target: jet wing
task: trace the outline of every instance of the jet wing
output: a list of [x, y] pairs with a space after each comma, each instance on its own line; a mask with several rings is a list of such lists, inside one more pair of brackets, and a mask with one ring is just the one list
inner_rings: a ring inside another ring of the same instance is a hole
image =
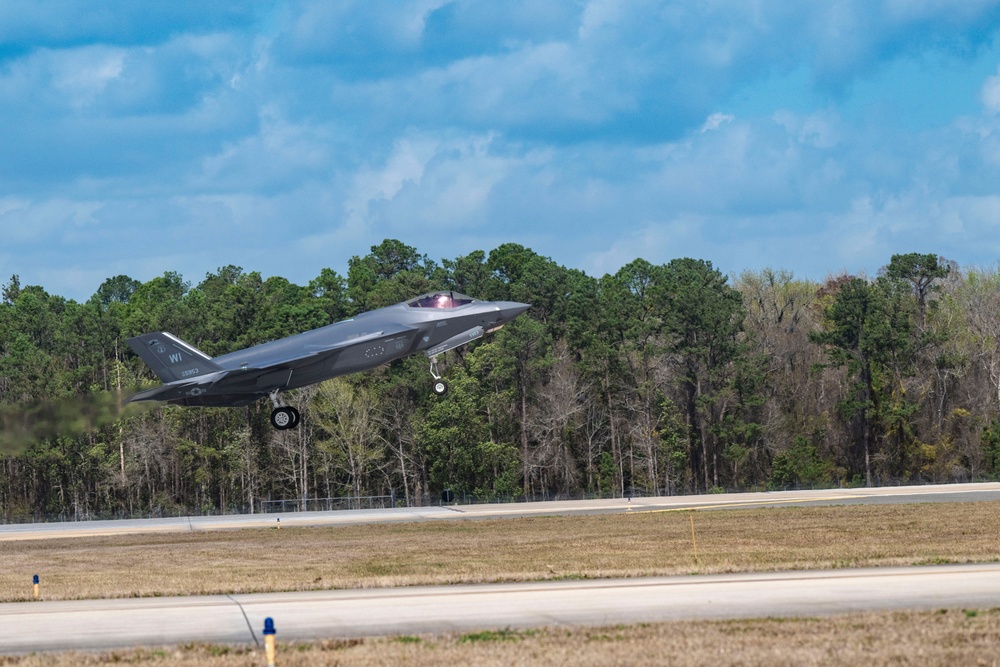
[[390, 331], [384, 329], [374, 332], [357, 336], [350, 337], [346, 339], [335, 343], [322, 345], [306, 345], [304, 349], [306, 350], [309, 356], [315, 356], [337, 351], [354, 345], [363, 343], [389, 336], [393, 336], [400, 335], [414, 331], [412, 327], [399, 326]]
[[276, 389], [294, 388], [346, 373], [374, 367], [399, 356], [398, 352], [408, 351], [418, 330], [409, 326], [389, 324], [376, 331], [347, 336], [331, 342], [328, 331], [325, 336], [310, 332], [211, 359], [213, 372], [186, 379], [177, 380], [141, 392], [132, 397], [132, 401], [154, 400], [193, 405], [240, 405], [248, 403]]
[[243, 363], [236, 363], [238, 372], [270, 372], [296, 368], [300, 366], [314, 364], [336, 355], [346, 349], [380, 340], [390, 341], [406, 337], [417, 330], [406, 325], [390, 325], [377, 331], [349, 337], [333, 342], [310, 342], [292, 337], [284, 345], [249, 356]]

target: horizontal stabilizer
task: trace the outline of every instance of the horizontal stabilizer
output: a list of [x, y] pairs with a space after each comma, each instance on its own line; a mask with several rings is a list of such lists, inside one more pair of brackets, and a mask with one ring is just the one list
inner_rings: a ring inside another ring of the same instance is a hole
[[[226, 374], [222, 372], [199, 376], [189, 380], [172, 382], [138, 392], [129, 398], [129, 402], [144, 401], [159, 401], [188, 404], [195, 400], [200, 401], [196, 404], [206, 404], [205, 400], [218, 380]], [[231, 397], [222, 397], [217, 394], [212, 398], [224, 398], [231, 401]], [[253, 395], [253, 399], [257, 399], [258, 395]]]
[[194, 347], [169, 333], [163, 332], [145, 334], [132, 338], [127, 341], [132, 350], [143, 360], [164, 383], [193, 378], [223, 370], [210, 357]]

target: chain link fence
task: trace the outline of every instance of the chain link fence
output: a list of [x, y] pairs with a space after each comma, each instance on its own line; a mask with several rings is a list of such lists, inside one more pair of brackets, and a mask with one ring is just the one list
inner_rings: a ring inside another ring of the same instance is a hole
[[396, 497], [391, 496], [382, 496], [344, 497], [265, 500], [260, 502], [260, 513], [284, 513], [308, 511], [366, 510], [396, 507]]

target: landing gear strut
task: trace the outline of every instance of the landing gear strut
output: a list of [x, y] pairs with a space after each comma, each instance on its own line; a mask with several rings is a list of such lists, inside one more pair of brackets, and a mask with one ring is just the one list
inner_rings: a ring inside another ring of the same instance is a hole
[[448, 391], [448, 385], [441, 377], [438, 371], [437, 362], [437, 356], [432, 356], [430, 359], [430, 371], [434, 381], [432, 385], [432, 389], [435, 394], [439, 396], [445, 395]]
[[299, 411], [293, 407], [281, 405], [278, 399], [279, 390], [275, 389], [268, 395], [274, 407], [271, 416], [271, 423], [274, 428], [278, 430], [285, 430], [297, 427], [301, 419]]

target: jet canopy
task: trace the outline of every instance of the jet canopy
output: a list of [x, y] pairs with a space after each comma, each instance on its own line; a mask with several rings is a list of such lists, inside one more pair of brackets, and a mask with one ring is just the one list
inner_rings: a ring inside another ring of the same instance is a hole
[[422, 308], [451, 309], [472, 303], [474, 299], [466, 295], [451, 291], [441, 291], [439, 292], [429, 293], [416, 298], [408, 303], [409, 307]]

